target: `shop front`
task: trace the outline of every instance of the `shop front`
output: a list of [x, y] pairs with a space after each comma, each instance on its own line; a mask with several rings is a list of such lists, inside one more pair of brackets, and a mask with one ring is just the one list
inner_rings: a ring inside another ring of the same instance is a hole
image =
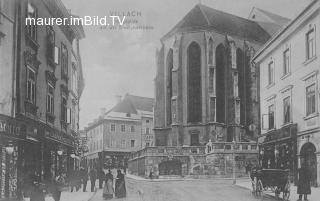
[[20, 184], [21, 172], [21, 157], [22, 159], [21, 147], [25, 140], [25, 131], [23, 123], [13, 118], [6, 116], [0, 114], [0, 200], [8, 200], [22, 196], [21, 195], [21, 188]]
[[52, 180], [56, 176], [59, 171], [65, 172], [67, 175], [74, 170], [74, 162], [75, 158], [73, 141], [72, 137], [60, 131], [54, 129], [50, 127], [46, 126], [44, 129], [44, 178], [47, 180]]
[[259, 157], [262, 168], [271, 169], [275, 168], [278, 169], [290, 169], [290, 180], [296, 182], [297, 164], [297, 156], [296, 158], [297, 150], [297, 124], [291, 124], [279, 129], [270, 131], [266, 135], [262, 137], [263, 139], [260, 145]]

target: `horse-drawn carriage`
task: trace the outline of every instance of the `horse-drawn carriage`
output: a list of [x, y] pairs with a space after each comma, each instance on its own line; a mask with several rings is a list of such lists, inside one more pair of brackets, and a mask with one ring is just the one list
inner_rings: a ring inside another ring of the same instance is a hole
[[275, 169], [263, 169], [253, 168], [251, 171], [250, 177], [252, 182], [252, 191], [255, 195], [260, 196], [261, 196], [262, 192], [267, 190], [269, 189], [275, 193], [276, 197], [279, 197], [281, 192], [282, 192], [283, 201], [284, 200], [289, 200], [290, 194], [289, 170]]

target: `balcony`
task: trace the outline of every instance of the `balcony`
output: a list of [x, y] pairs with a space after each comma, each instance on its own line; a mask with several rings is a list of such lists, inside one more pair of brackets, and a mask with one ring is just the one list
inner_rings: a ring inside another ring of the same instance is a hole
[[232, 152], [239, 153], [258, 153], [258, 147], [256, 142], [236, 142], [235, 144], [232, 142], [213, 142], [209, 141], [206, 146], [205, 151], [206, 154], [217, 153], [234, 153]]
[[166, 147], [161, 146], [157, 147], [147, 147], [143, 149], [133, 153], [131, 156], [131, 159], [140, 158], [140, 157], [149, 156], [181, 156], [200, 155], [205, 155], [205, 146], [193, 146], [173, 147]]

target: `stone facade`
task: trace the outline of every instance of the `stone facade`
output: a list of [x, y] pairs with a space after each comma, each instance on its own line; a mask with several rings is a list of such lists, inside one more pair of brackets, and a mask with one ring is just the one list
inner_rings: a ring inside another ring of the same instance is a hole
[[[259, 120], [258, 83], [257, 71], [249, 64], [253, 54], [265, 41], [257, 41], [234, 34], [230, 33], [223, 33], [213, 28], [210, 30], [179, 31], [168, 34], [161, 39], [162, 45], [161, 49], [157, 53], [157, 75], [155, 81], [156, 91], [155, 118], [155, 127], [156, 145], [163, 146], [179, 146], [196, 144], [201, 145], [205, 145], [209, 140], [222, 142], [227, 141], [231, 142], [232, 140], [241, 141], [253, 140], [257, 138], [259, 130], [250, 131], [248, 126], [253, 125], [259, 128]], [[188, 94], [192, 92], [192, 84], [189, 79], [191, 62], [189, 52], [194, 45], [199, 53], [199, 88], [194, 91], [199, 91], [198, 96], [199, 114], [191, 113], [190, 101], [198, 98], [194, 96], [191, 98]], [[197, 9], [203, 9], [204, 5], [197, 5], [190, 13], [197, 12]], [[189, 119], [189, 116], [199, 115], [199, 118], [195, 121]], [[193, 134], [196, 142], [190, 142]]]
[[[289, 158], [290, 168], [293, 175], [297, 180], [297, 173], [296, 169], [306, 165], [310, 170], [312, 177], [311, 185], [316, 186], [320, 184], [320, 157], [319, 152], [320, 148], [319, 117], [319, 95], [319, 61], [318, 56], [320, 44], [318, 39], [320, 35], [316, 28], [320, 26], [319, 14], [320, 6], [319, 1], [312, 1], [291, 23], [258, 52], [254, 59], [254, 61], [260, 69], [261, 103], [261, 117], [264, 125], [261, 130], [262, 136], [259, 140], [262, 145], [262, 153], [261, 157], [266, 161], [266, 165], [283, 166], [287, 164], [277, 163], [280, 157]], [[286, 132], [287, 127], [293, 128], [294, 132]]]

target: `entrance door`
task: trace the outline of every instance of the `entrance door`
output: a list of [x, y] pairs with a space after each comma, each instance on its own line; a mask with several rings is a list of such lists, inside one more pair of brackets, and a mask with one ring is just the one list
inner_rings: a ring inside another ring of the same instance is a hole
[[160, 163], [159, 166], [159, 175], [181, 175], [182, 173], [182, 165], [180, 161], [174, 160], [168, 160], [170, 161], [165, 161]]
[[303, 167], [305, 165], [307, 167], [311, 174], [311, 185], [313, 186], [317, 186], [317, 166], [316, 153], [315, 155], [316, 150], [315, 146], [311, 143], [310, 142], [303, 145], [300, 152], [301, 158], [301, 167]]

